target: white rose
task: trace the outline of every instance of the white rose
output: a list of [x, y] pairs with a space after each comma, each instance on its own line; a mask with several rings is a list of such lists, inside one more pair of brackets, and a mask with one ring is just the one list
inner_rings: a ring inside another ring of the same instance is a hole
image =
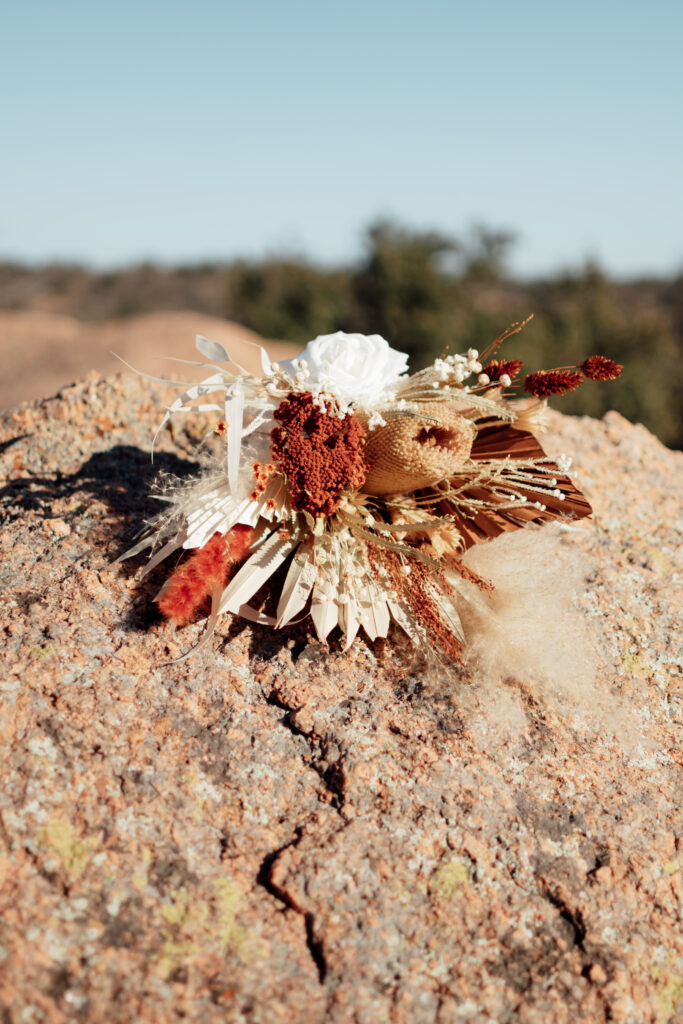
[[283, 364], [283, 368], [294, 377], [300, 363], [305, 362], [309, 374], [308, 381], [337, 397], [344, 404], [353, 403], [361, 407], [370, 408], [379, 402], [386, 391], [394, 386], [401, 374], [406, 371], [408, 358], [405, 354], [392, 349], [384, 338], [378, 335], [350, 334], [340, 331], [333, 334], [319, 336], [310, 342], [299, 356]]

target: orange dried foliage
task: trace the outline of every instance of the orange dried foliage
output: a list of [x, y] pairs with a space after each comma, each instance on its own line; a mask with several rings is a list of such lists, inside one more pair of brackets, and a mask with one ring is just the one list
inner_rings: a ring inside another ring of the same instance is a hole
[[381, 569], [389, 575], [391, 586], [398, 599], [408, 604], [415, 619], [424, 629], [428, 636], [453, 660], [463, 663], [463, 646], [441, 617], [438, 604], [432, 593], [433, 584], [437, 581], [446, 592], [451, 593], [451, 589], [443, 575], [415, 560], [410, 560], [410, 575], [405, 575], [400, 557], [396, 553], [368, 544], [368, 557], [377, 578], [381, 580]]
[[443, 557], [455, 571], [464, 579], [473, 584], [486, 593], [492, 594], [494, 590], [493, 584], [489, 581], [475, 572], [463, 563], [460, 559], [447, 554]]
[[255, 481], [255, 485], [249, 496], [252, 501], [258, 501], [264, 492], [271, 475], [275, 472], [275, 466], [269, 463], [264, 465], [256, 461], [251, 467], [253, 476]]

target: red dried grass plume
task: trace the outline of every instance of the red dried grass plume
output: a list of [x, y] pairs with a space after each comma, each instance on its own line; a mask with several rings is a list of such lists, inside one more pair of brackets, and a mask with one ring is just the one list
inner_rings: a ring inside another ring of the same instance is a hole
[[583, 383], [585, 378], [581, 372], [570, 370], [550, 370], [546, 371], [540, 371], [527, 375], [524, 380], [524, 391], [538, 398], [546, 398], [552, 395], [560, 395], [575, 390]]
[[491, 360], [485, 367], [484, 365], [482, 372], [488, 376], [491, 383], [499, 381], [501, 376], [505, 375], [509, 376], [511, 380], [517, 376], [523, 366], [523, 361], [519, 360]]
[[224, 536], [217, 532], [203, 547], [192, 552], [185, 562], [177, 567], [167, 581], [156, 602], [163, 616], [181, 625], [188, 623], [216, 589], [223, 589], [231, 569], [246, 556], [255, 531], [250, 527], [239, 523]]
[[603, 356], [596, 355], [588, 358], [582, 363], [580, 368], [585, 376], [589, 379], [595, 381], [600, 381], [613, 380], [620, 376], [624, 369], [623, 365], [617, 363]]

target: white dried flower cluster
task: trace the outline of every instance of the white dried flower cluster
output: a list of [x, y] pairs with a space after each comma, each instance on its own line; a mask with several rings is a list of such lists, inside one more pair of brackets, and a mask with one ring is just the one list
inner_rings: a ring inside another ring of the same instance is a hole
[[311, 394], [313, 403], [322, 412], [334, 418], [343, 419], [352, 411], [352, 406], [348, 403], [342, 401], [324, 385], [313, 380], [307, 363], [300, 357], [292, 374], [291, 368], [286, 370], [277, 363], [272, 363], [267, 378], [265, 389], [271, 397], [281, 400], [291, 394], [307, 392]]
[[380, 336], [353, 335], [339, 332], [315, 338], [299, 356], [280, 365], [271, 363], [266, 388], [272, 397], [284, 398], [287, 394], [307, 392], [312, 395], [313, 404], [327, 415], [341, 420], [352, 412], [365, 411], [369, 414], [368, 426], [370, 430], [387, 424], [379, 409], [393, 402], [397, 386], [407, 366], [407, 356], [390, 348], [387, 342]]
[[468, 350], [466, 354], [456, 354], [436, 359], [433, 365], [433, 369], [441, 381], [461, 384], [471, 375], [475, 373], [479, 374], [483, 370], [478, 358], [479, 354], [477, 349], [472, 348]]
[[347, 648], [362, 627], [370, 637], [385, 635], [390, 621], [390, 603], [386, 590], [374, 576], [367, 555], [367, 549], [362, 545], [358, 545], [348, 530], [342, 529], [327, 534], [314, 540], [315, 560], [317, 579], [311, 591], [311, 617], [320, 640], [324, 640], [336, 625], [340, 626]]
[[344, 415], [352, 408], [371, 411], [390, 398], [400, 378], [407, 370], [408, 355], [392, 349], [384, 338], [379, 335], [350, 334], [340, 331], [333, 334], [319, 336], [311, 341], [299, 356], [286, 362], [283, 368], [297, 384], [305, 382], [307, 390], [317, 394], [333, 395]]

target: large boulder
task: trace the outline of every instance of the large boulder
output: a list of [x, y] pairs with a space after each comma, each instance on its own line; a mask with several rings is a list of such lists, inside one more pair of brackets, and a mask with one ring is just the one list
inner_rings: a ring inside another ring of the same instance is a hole
[[163, 396], [160, 387], [128, 378], [91, 379], [3, 415], [0, 428], [2, 480], [2, 757], [0, 767], [0, 1014], [4, 1022], [226, 1021], [295, 1024], [482, 1024], [492, 1022], [680, 1021], [683, 1003], [680, 570], [682, 457], [613, 412], [599, 421], [553, 416], [549, 449], [575, 454], [576, 475], [596, 509], [593, 524], [567, 541], [584, 555], [588, 579], [576, 607], [599, 641], [601, 659], [594, 688], [600, 706], [568, 709], [518, 676], [500, 679], [499, 695], [470, 671], [413, 659], [398, 633], [373, 645], [322, 648], [304, 623], [280, 634], [224, 616], [210, 645], [194, 658], [170, 664], [201, 635], [200, 623], [174, 634], [156, 615], [152, 599], [164, 573], [138, 584], [133, 565], [111, 565], [156, 507], [148, 492], [157, 469], [181, 475], [195, 468], [196, 425], [164, 432], [153, 468], [148, 453]]

